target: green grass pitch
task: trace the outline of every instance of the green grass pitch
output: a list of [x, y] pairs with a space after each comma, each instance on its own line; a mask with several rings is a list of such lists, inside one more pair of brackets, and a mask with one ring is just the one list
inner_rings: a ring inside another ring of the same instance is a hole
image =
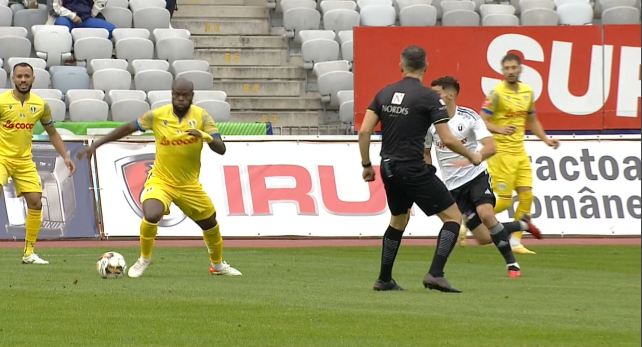
[[420, 282], [428, 267], [434, 247], [401, 246], [393, 277], [407, 290], [403, 292], [375, 292], [370, 289], [378, 273], [380, 249], [375, 247], [350, 248], [274, 249], [227, 249], [226, 259], [245, 274], [239, 278], [212, 277], [208, 274], [205, 248], [159, 248], [155, 250], [155, 261], [143, 278], [107, 280], [99, 278], [94, 266], [98, 256], [108, 250], [120, 251], [131, 265], [136, 259], [137, 249], [40, 249], [41, 255], [53, 263], [48, 266], [20, 265], [20, 249], [0, 249], [0, 346], [590, 346], [640, 346], [640, 248], [636, 246], [534, 246], [539, 255], [518, 257], [524, 276], [518, 280], [507, 278], [500, 256], [493, 247], [456, 248], [446, 269], [447, 278], [464, 294], [448, 294], [425, 290]]

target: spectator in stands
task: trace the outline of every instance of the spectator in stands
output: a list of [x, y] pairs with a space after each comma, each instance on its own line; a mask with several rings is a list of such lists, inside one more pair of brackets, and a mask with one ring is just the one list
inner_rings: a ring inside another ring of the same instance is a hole
[[105, 20], [100, 11], [105, 7], [107, 0], [53, 0], [53, 8], [56, 17], [54, 23], [56, 25], [60, 25], [67, 26], [70, 31], [74, 28], [103, 28], [108, 30], [110, 39], [113, 30], [115, 29], [115, 25]]
[[173, 12], [178, 9], [176, 0], [166, 0], [166, 8], [169, 12], [170, 13], [170, 17], [173, 16]]

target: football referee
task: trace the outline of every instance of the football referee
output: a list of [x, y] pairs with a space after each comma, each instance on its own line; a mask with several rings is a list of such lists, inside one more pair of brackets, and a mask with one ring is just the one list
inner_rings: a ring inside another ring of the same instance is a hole
[[444, 276], [444, 269], [449, 255], [456, 244], [460, 227], [461, 215], [453, 198], [444, 184], [435, 174], [436, 170], [434, 166], [425, 164], [423, 157], [424, 142], [427, 131], [433, 124], [444, 145], [467, 158], [473, 165], [479, 165], [481, 161], [480, 153], [470, 151], [456, 139], [449, 129], [448, 123], [449, 118], [445, 104], [436, 93], [422, 84], [422, 80], [427, 68], [426, 52], [418, 46], [409, 46], [402, 51], [400, 65], [404, 79], [382, 89], [376, 96], [366, 112], [359, 134], [359, 144], [363, 169], [363, 177], [366, 182], [375, 180], [375, 172], [369, 159], [370, 139], [378, 122], [382, 124], [381, 174], [391, 215], [391, 219], [383, 238], [380, 273], [372, 288], [377, 291], [403, 290], [392, 277], [392, 270], [405, 228], [409, 219], [409, 210], [414, 202], [428, 216], [437, 214], [444, 224], [439, 233], [437, 245], [430, 268], [423, 280], [423, 287], [457, 293], [461, 291], [451, 286]]

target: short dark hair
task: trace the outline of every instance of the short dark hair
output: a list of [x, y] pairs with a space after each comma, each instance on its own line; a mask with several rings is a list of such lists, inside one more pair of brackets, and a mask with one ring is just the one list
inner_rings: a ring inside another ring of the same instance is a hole
[[28, 67], [31, 71], [33, 75], [33, 68], [29, 63], [23, 62], [21, 62], [14, 65], [13, 68], [12, 72], [15, 73], [16, 68], [19, 67]]
[[450, 76], [443, 76], [431, 82], [431, 86], [440, 86], [444, 89], [448, 88], [452, 88], [453, 89], [459, 94], [460, 90], [460, 85], [458, 81], [454, 77]]
[[409, 69], [415, 71], [420, 70], [426, 67], [426, 53], [424, 49], [416, 45], [412, 45], [407, 47], [402, 51], [401, 55], [402, 63]]
[[512, 61], [518, 62], [516, 63], [519, 65], [521, 65], [521, 59], [517, 54], [513, 53], [508, 53], [502, 58], [501, 62], [502, 66], [505, 62]]

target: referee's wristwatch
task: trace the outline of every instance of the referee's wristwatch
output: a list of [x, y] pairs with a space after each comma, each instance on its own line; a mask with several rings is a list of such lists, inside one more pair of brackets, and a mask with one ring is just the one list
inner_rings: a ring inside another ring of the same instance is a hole
[[363, 168], [368, 168], [372, 166], [371, 162], [366, 163], [365, 164], [363, 163], [361, 164]]

